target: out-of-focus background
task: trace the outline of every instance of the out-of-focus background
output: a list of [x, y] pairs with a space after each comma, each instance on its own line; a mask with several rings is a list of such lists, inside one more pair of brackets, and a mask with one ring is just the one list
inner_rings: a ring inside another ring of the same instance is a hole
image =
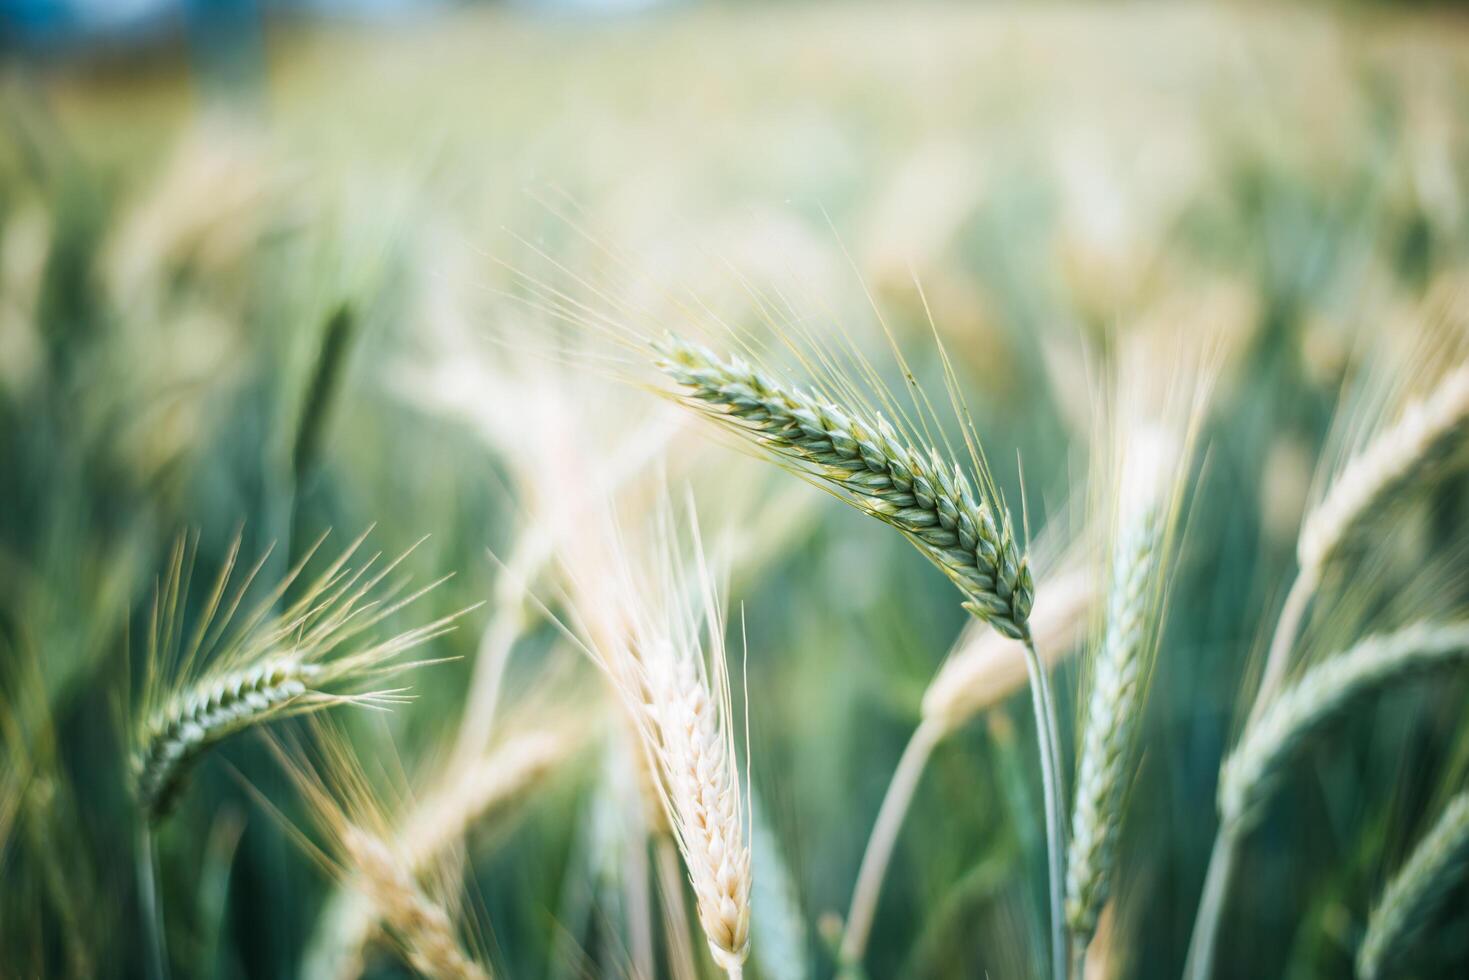
[[[925, 299], [1007, 499], [1026, 499], [1031, 527], [1063, 526], [1093, 471], [1097, 356], [1119, 324], [1229, 337], [1186, 526], [1118, 861], [1124, 871], [1099, 953], [1110, 976], [1178, 975], [1213, 834], [1218, 760], [1241, 722], [1239, 699], [1293, 568], [1296, 531], [1339, 403], [1365, 360], [1416, 345], [1459, 288], [1469, 239], [1469, 21], [1437, 5], [867, 4], [507, 3], [0, 0], [0, 671], [14, 805], [0, 852], [0, 975], [135, 976], [146, 962], [118, 703], [131, 696], [152, 590], [179, 532], [198, 532], [201, 583], [241, 528], [247, 556], [276, 541], [269, 575], [328, 527], [343, 543], [375, 521], [374, 547], [393, 553], [430, 534], [407, 563], [422, 580], [456, 574], [425, 601], [440, 615], [489, 598], [432, 651], [461, 660], [414, 672], [415, 701], [386, 719], [340, 718], [365, 754], [394, 757], [409, 784], [453, 741], [482, 633], [508, 591], [490, 554], [512, 556], [549, 483], [641, 439], [664, 439], [670, 478], [691, 484], [708, 528], [731, 528], [740, 545], [728, 589], [747, 626], [751, 779], [799, 905], [798, 945], [782, 966], [752, 958], [758, 978], [831, 976], [823, 921], [845, 910], [868, 831], [928, 681], [965, 623], [951, 586], [895, 534], [697, 427], [660, 430], [667, 406], [615, 377], [529, 352], [554, 325], [516, 290], [515, 268], [583, 297], [669, 312], [653, 283], [687, 292], [730, 323], [757, 322], [777, 295], [816, 326], [871, 338], [878, 308], [924, 379], [939, 377]], [[1465, 685], [1452, 679], [1373, 702], [1330, 751], [1311, 755], [1245, 853], [1223, 929], [1220, 976], [1345, 976], [1375, 891], [1428, 820], [1458, 762]], [[1029, 976], [1044, 946], [1044, 855], [1028, 699], [1021, 690], [969, 724], [937, 752], [897, 847], [866, 963], [870, 977]], [[175, 976], [288, 976], [298, 972], [331, 883], [290, 839], [309, 820], [264, 743], [244, 737], [205, 761], [156, 845], [170, 956]], [[465, 917], [488, 961], [507, 977], [622, 976], [626, 961], [603, 887], [596, 819], [605, 766], [595, 745], [466, 843]], [[509, 720], [519, 700], [598, 699], [588, 668], [531, 609], [505, 687]], [[1452, 486], [1398, 544], [1426, 554], [1463, 539], [1463, 486]], [[1431, 935], [1425, 976], [1469, 959], [1463, 923]], [[1064, 728], [1074, 727], [1079, 666], [1057, 673]], [[1464, 582], [1439, 570], [1435, 603]], [[404, 970], [382, 955], [372, 976]]]

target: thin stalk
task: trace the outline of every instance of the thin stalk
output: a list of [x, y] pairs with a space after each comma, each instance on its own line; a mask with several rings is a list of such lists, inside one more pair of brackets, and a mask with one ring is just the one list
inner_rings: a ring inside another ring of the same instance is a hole
[[[1185, 976], [1190, 980], [1208, 980], [1212, 973], [1214, 948], [1218, 929], [1232, 878], [1237, 847], [1232, 832], [1222, 823], [1215, 837], [1185, 968]], [[1261, 681], [1255, 695], [1245, 729], [1252, 727], [1278, 692], [1305, 613], [1317, 586], [1317, 576], [1303, 569], [1297, 575], [1287, 595], [1273, 635]]]
[[1185, 980], [1208, 980], [1212, 973], [1214, 953], [1222, 912], [1227, 899], [1233, 873], [1237, 838], [1222, 826], [1214, 842], [1184, 970]]
[[155, 980], [167, 980], [169, 976], [164, 935], [163, 913], [156, 882], [155, 858], [151, 832], [145, 822], [140, 822], [136, 869], [138, 877], [139, 896], [145, 925], [145, 940], [147, 948], [149, 976]]
[[641, 980], [652, 980], [656, 975], [656, 958], [654, 949], [650, 871], [645, 835], [640, 824], [637, 833], [627, 844], [629, 868], [623, 877], [624, 898], [627, 903], [627, 914], [629, 937], [629, 949], [635, 977]]
[[860, 963], [864, 955], [880, 892], [896, 841], [920, 779], [933, 750], [945, 734], [940, 726], [925, 720], [914, 731], [900, 758], [881, 805], [862, 860], [842, 938], [840, 956], [842, 963], [853, 965]]
[[1084, 980], [1086, 973], [1086, 965], [1088, 946], [1088, 941], [1078, 936], [1073, 936], [1071, 944], [1071, 977], [1075, 980]]
[[1052, 972], [1056, 980], [1066, 980], [1067, 968], [1063, 905], [1064, 895], [1064, 874], [1063, 857], [1065, 849], [1061, 772], [1058, 753], [1059, 733], [1047, 673], [1028, 634], [1024, 640], [1041, 762], [1043, 798], [1046, 818], [1050, 912]]
[[1305, 612], [1317, 586], [1317, 576], [1303, 569], [1297, 574], [1287, 595], [1273, 635], [1261, 681], [1255, 695], [1246, 727], [1252, 726], [1277, 692], [1283, 679]]
[[504, 678], [514, 646], [525, 629], [525, 618], [516, 604], [520, 598], [499, 600], [482, 634], [476, 653], [467, 697], [453, 755], [454, 762], [467, 762], [484, 751], [492, 733]]
[[661, 891], [664, 903], [667, 951], [669, 970], [677, 980], [697, 980], [697, 971], [694, 964], [692, 935], [688, 923], [688, 911], [684, 896], [684, 878], [677, 846], [669, 833], [658, 833], [655, 840], [655, 856]]
[[[920, 779], [934, 748], [946, 735], [942, 726], [926, 720], [915, 729], [898, 763], [883, 800], [865, 850], [843, 934], [839, 957], [844, 965], [855, 966], [863, 959], [881, 890], [896, 841]], [[1062, 814], [1065, 807], [1060, 790], [1059, 731], [1047, 676], [1033, 643], [1028, 637], [1024, 642], [1036, 722], [1046, 815], [1053, 971], [1058, 980], [1066, 980], [1062, 905], [1064, 883]]]

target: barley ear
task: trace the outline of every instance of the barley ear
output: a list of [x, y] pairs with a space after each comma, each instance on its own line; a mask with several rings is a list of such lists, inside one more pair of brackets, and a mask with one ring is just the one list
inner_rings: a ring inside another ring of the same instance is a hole
[[1247, 723], [1254, 724], [1284, 682], [1298, 633], [1316, 593], [1326, 576], [1357, 544], [1366, 528], [1463, 459], [1469, 428], [1469, 365], [1462, 365], [1446, 373], [1426, 396], [1407, 405], [1396, 422], [1379, 432], [1348, 460], [1327, 486], [1323, 497], [1304, 518], [1297, 545], [1299, 569], [1278, 619]]
[[406, 865], [381, 838], [359, 827], [349, 826], [342, 831], [342, 845], [349, 864], [355, 869], [359, 883], [396, 936], [410, 965], [422, 975], [439, 980], [488, 980], [490, 974], [463, 952], [449, 913], [425, 894]]
[[[921, 445], [900, 435], [886, 419], [853, 406], [842, 406], [804, 389], [784, 384], [737, 357], [724, 359], [707, 349], [671, 336], [658, 347], [659, 367], [680, 386], [686, 402], [786, 466], [830, 490], [856, 508], [904, 532], [917, 548], [952, 579], [966, 597], [965, 608], [1010, 638], [1028, 638], [1027, 622], [1034, 599], [1033, 576], [1008, 515], [988, 493], [977, 495], [961, 467], [931, 446]], [[988, 480], [980, 473], [982, 491]]]
[[1433, 922], [1452, 890], [1463, 881], [1469, 866], [1469, 793], [1460, 793], [1451, 800], [1433, 827], [1418, 844], [1402, 867], [1397, 871], [1382, 892], [1369, 918], [1365, 936], [1356, 958], [1357, 975], [1364, 980], [1374, 980], [1387, 975], [1390, 967], [1404, 959], [1410, 952], [1414, 943]]
[[1219, 806], [1224, 825], [1222, 832], [1236, 837], [1247, 832], [1259, 821], [1264, 806], [1283, 777], [1296, 749], [1360, 699], [1393, 684], [1404, 682], [1432, 669], [1457, 664], [1469, 656], [1469, 624], [1438, 624], [1424, 621], [1389, 634], [1371, 637], [1307, 670], [1294, 684], [1282, 690], [1247, 733], [1222, 767], [1219, 789]]
[[1436, 471], [1459, 458], [1469, 432], [1469, 364], [1448, 372], [1425, 397], [1408, 405], [1397, 422], [1376, 436], [1347, 462], [1322, 499], [1304, 521], [1298, 549], [1301, 574], [1314, 581], [1355, 541], [1361, 530], [1379, 514]]
[[1091, 937], [1109, 891], [1127, 779], [1129, 759], [1142, 706], [1148, 646], [1154, 642], [1157, 626], [1154, 612], [1162, 545], [1160, 515], [1152, 509], [1137, 515], [1121, 528], [1111, 572], [1104, 637], [1094, 662], [1079, 761], [1067, 871], [1067, 925], [1084, 944]]
[[300, 597], [280, 608], [282, 597], [301, 575], [316, 546], [238, 623], [234, 618], [264, 559], [248, 572], [232, 592], [229, 587], [238, 551], [238, 538], [221, 569], [198, 622], [185, 640], [182, 618], [190, 572], [185, 542], [181, 540], [155, 598], [150, 627], [148, 673], [133, 734], [131, 766], [135, 799], [151, 824], [168, 816], [192, 768], [207, 751], [229, 737], [285, 717], [347, 704], [385, 707], [405, 701], [403, 689], [382, 687], [384, 681], [423, 663], [404, 661], [401, 655], [449, 631], [460, 612], [383, 639], [364, 640], [378, 624], [423, 596], [444, 580], [402, 596], [407, 581], [385, 582], [408, 554], [380, 566], [375, 556], [354, 569], [348, 564], [364, 539], [360, 538], [303, 589]]
[[133, 764], [138, 801], [146, 814], [155, 821], [169, 814], [194, 763], [209, 748], [236, 733], [265, 722], [288, 709], [306, 694], [313, 667], [293, 658], [280, 658], [238, 671], [225, 672], [188, 689], [146, 720], [141, 742]]
[[1100, 642], [1089, 664], [1090, 681], [1082, 730], [1067, 869], [1066, 917], [1078, 954], [1091, 939], [1110, 892], [1127, 788], [1131, 779], [1138, 730], [1145, 705], [1145, 695], [1162, 628], [1166, 581], [1174, 548], [1174, 533], [1203, 399], [1192, 391], [1193, 410], [1169, 411], [1169, 399], [1134, 405], [1135, 392], [1119, 393], [1111, 513], [1112, 532], [1105, 613]]

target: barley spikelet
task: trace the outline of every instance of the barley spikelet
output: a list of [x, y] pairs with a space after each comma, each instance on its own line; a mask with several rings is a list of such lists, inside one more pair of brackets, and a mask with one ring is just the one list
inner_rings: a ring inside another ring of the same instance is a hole
[[1424, 671], [1457, 662], [1469, 652], [1469, 624], [1418, 623], [1395, 632], [1368, 638], [1306, 671], [1292, 686], [1283, 689], [1248, 732], [1222, 769], [1218, 802], [1226, 831], [1237, 835], [1248, 831], [1258, 819], [1294, 750], [1358, 699], [1393, 683], [1406, 680]]
[[[662, 497], [650, 535], [651, 551], [640, 554], [632, 542], [624, 540], [611, 512], [587, 534], [603, 533], [607, 547], [597, 571], [607, 586], [575, 590], [592, 601], [591, 618], [573, 609], [585, 636], [576, 640], [608, 677], [632, 720], [659, 799], [694, 893], [697, 915], [715, 962], [732, 977], [740, 977], [749, 947], [752, 870], [748, 797], [738, 775], [724, 637], [724, 617], [699, 536], [691, 501], [688, 506], [691, 555], [684, 552], [667, 496]], [[623, 629], [598, 628], [598, 596], [620, 595], [626, 605], [618, 612]], [[571, 579], [584, 582], [585, 570], [564, 569]]]
[[195, 686], [151, 717], [147, 723], [147, 734], [134, 763], [139, 801], [148, 813], [156, 817], [166, 815], [194, 760], [210, 746], [243, 729], [266, 722], [304, 696], [319, 667], [294, 657], [273, 659], [243, 670], [228, 672]]
[[[473, 757], [450, 754], [442, 767], [435, 768], [422, 793], [417, 793], [381, 834], [415, 877], [426, 873], [456, 855], [474, 827], [494, 822], [536, 789], [551, 773], [569, 762], [593, 732], [583, 707], [582, 717], [571, 717], [548, 702], [550, 695], [567, 696], [567, 686], [547, 679], [517, 697], [516, 720], [504, 723], [508, 731], [490, 748]], [[336, 888], [320, 918], [300, 969], [305, 977], [354, 977], [360, 974], [364, 950], [379, 927], [380, 913], [368, 896], [350, 886]]]
[[1120, 827], [1120, 814], [1129, 751], [1140, 711], [1146, 646], [1151, 640], [1150, 605], [1159, 561], [1161, 516], [1151, 508], [1123, 528], [1113, 561], [1104, 637], [1094, 665], [1079, 763], [1067, 872], [1067, 921], [1076, 936], [1090, 938], [1109, 890], [1111, 867]]
[[[548, 710], [539, 705], [525, 713], [537, 715], [537, 723], [517, 724], [495, 747], [477, 758], [461, 759], [457, 756], [434, 778], [432, 784], [383, 835], [408, 870], [416, 876], [429, 871], [457, 849], [474, 826], [490, 820], [532, 792], [541, 781], [566, 762], [585, 742], [592, 727], [569, 719], [545, 720], [536, 712]], [[302, 964], [303, 975], [343, 978], [360, 975], [363, 951], [380, 925], [381, 913], [368, 895], [344, 886], [331, 896]]]
[[304, 589], [302, 597], [276, 612], [275, 604], [301, 573], [315, 548], [237, 625], [233, 619], [265, 558], [251, 569], [231, 595], [226, 595], [240, 547], [237, 537], [188, 642], [184, 644], [181, 611], [188, 580], [187, 542], [181, 540], [155, 600], [150, 627], [148, 673], [134, 736], [132, 771], [138, 803], [151, 822], [168, 815], [194, 763], [210, 748], [234, 734], [291, 715], [348, 703], [380, 707], [402, 702], [402, 689], [378, 689], [377, 682], [421, 664], [399, 660], [401, 654], [447, 632], [456, 616], [446, 617], [385, 639], [362, 642], [365, 633], [440, 583], [399, 598], [407, 582], [382, 585], [406, 555], [376, 570], [377, 555], [355, 570], [347, 564], [364, 539], [360, 538]]
[[718, 707], [707, 681], [691, 658], [683, 657], [657, 683], [648, 711], [659, 738], [657, 750], [674, 828], [694, 888], [698, 917], [717, 962], [727, 970], [743, 961], [748, 949], [750, 916], [751, 860], [746, 837], [746, 819], [740, 807], [741, 787], [735, 782], [731, 736], [725, 709]]
[[1108, 895], [1136, 731], [1142, 714], [1145, 686], [1160, 628], [1163, 587], [1181, 472], [1187, 465], [1187, 434], [1158, 424], [1128, 420], [1122, 424], [1115, 507], [1116, 512], [1104, 631], [1093, 661], [1080, 754], [1067, 871], [1066, 913], [1069, 929], [1084, 943], [1091, 937]]
[[659, 345], [660, 368], [681, 387], [688, 402], [786, 464], [831, 489], [853, 506], [900, 530], [965, 593], [967, 609], [1009, 637], [1024, 639], [1035, 591], [1031, 570], [1013, 531], [1007, 511], [996, 515], [997, 501], [976, 495], [961, 467], [932, 448], [909, 444], [882, 416], [847, 410], [810, 392], [781, 383], [737, 357], [724, 359], [701, 346], [671, 337]]
[[325, 908], [325, 926], [346, 928], [355, 942], [315, 944], [307, 950], [300, 973], [305, 977], [340, 978], [360, 976], [364, 968], [363, 949], [380, 927], [406, 962], [423, 976], [449, 978], [487, 978], [491, 973], [470, 954], [461, 938], [458, 854], [442, 856], [426, 865], [415, 868], [393, 835], [394, 817], [411, 798], [397, 781], [402, 774], [389, 742], [370, 755], [376, 761], [386, 754], [393, 764], [373, 767], [380, 779], [370, 779], [347, 739], [324, 719], [312, 721], [310, 748], [297, 741], [272, 737], [269, 745], [309, 810], [321, 842], [289, 824], [287, 829], [304, 850], [342, 886]]
[[1462, 448], [1469, 430], [1469, 364], [1450, 371], [1426, 397], [1407, 406], [1398, 422], [1379, 434], [1348, 462], [1304, 523], [1297, 550], [1302, 574], [1315, 579], [1323, 573], [1375, 515], [1452, 458]]
[[1469, 793], [1460, 793], [1451, 800], [1435, 824], [1383, 890], [1369, 918], [1366, 934], [1356, 959], [1357, 975], [1364, 980], [1374, 980], [1387, 974], [1388, 968], [1405, 957], [1418, 937], [1434, 920], [1451, 891], [1462, 882], [1469, 867]]
[[[1023, 688], [1027, 682], [1024, 646], [1018, 641], [971, 621], [925, 692], [922, 703], [922, 719], [947, 733], [957, 730], [974, 717]], [[1090, 568], [1076, 567], [1042, 579], [1028, 624], [1036, 646], [1049, 668], [1070, 651], [1083, 636], [1097, 596], [1097, 576]]]
[[423, 976], [445, 980], [488, 980], [489, 974], [462, 950], [451, 919], [445, 908], [426, 897], [407, 864], [380, 838], [357, 827], [347, 827], [341, 836], [345, 855], [360, 877], [360, 883], [402, 946], [409, 964]]
[[1135, 744], [1162, 627], [1166, 581], [1175, 545], [1174, 532], [1192, 459], [1192, 448], [1212, 386], [1217, 359], [1207, 343], [1202, 354], [1180, 348], [1171, 331], [1163, 336], [1144, 329], [1123, 338], [1110, 420], [1112, 451], [1105, 509], [1110, 527], [1105, 618], [1100, 639], [1088, 664], [1089, 680], [1080, 749], [1067, 869], [1066, 919], [1079, 954], [1091, 939], [1111, 889], [1127, 787], [1131, 783]]

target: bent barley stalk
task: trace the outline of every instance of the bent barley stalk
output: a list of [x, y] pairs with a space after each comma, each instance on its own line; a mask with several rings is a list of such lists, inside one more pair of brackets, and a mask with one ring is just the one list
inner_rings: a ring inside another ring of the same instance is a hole
[[1277, 691], [1288, 665], [1290, 652], [1309, 603], [1326, 572], [1344, 554], [1374, 518], [1410, 494], [1455, 457], [1469, 436], [1469, 364], [1450, 370], [1427, 396], [1408, 405], [1397, 422], [1377, 435], [1340, 470], [1318, 505], [1304, 519], [1297, 549], [1299, 569], [1277, 625], [1250, 717], [1253, 721]]
[[1415, 848], [1408, 859], [1382, 892], [1369, 918], [1366, 934], [1356, 959], [1357, 976], [1363, 980], [1375, 980], [1386, 975], [1389, 967], [1405, 958], [1416, 941], [1439, 914], [1452, 890], [1462, 883], [1469, 868], [1469, 792], [1458, 794], [1450, 801], [1434, 826]]
[[1227, 900], [1238, 844], [1257, 822], [1296, 749], [1356, 701], [1391, 684], [1410, 679], [1423, 671], [1452, 664], [1469, 656], [1469, 624], [1420, 623], [1395, 632], [1369, 638], [1315, 666], [1274, 700], [1222, 767], [1219, 792], [1220, 828], [1215, 840], [1184, 975], [1198, 979], [1210, 976], [1219, 922]]
[[[1461, 455], [1469, 430], [1469, 365], [1460, 365], [1447, 372], [1427, 396], [1407, 406], [1397, 422], [1378, 433], [1342, 467], [1319, 503], [1304, 520], [1297, 547], [1299, 569], [1282, 606], [1246, 722], [1246, 737], [1277, 697], [1307, 611], [1325, 574], [1368, 525]], [[1217, 920], [1232, 880], [1235, 844], [1226, 828], [1220, 827], [1209, 862], [1186, 967], [1189, 980], [1207, 980], [1211, 975]]]
[[240, 545], [235, 541], [186, 650], [180, 650], [180, 608], [187, 581], [184, 541], [175, 549], [170, 570], [155, 600], [150, 631], [149, 676], [134, 737], [132, 768], [136, 798], [151, 824], [168, 815], [194, 763], [211, 748], [232, 735], [283, 717], [349, 703], [382, 708], [405, 700], [400, 689], [373, 689], [373, 683], [423, 664], [398, 660], [399, 655], [447, 632], [459, 613], [355, 649], [352, 641], [441, 583], [437, 582], [393, 602], [405, 583], [378, 589], [408, 553], [373, 572], [376, 556], [354, 571], [347, 564], [364, 539], [360, 537], [282, 612], [273, 612], [274, 604], [302, 571], [315, 546], [227, 640], [221, 640], [261, 565], [257, 564], [226, 603], [225, 595]]
[[[1046, 673], [1032, 642], [1028, 622], [1034, 599], [1034, 579], [1007, 512], [997, 515], [998, 500], [985, 472], [979, 472], [981, 496], [977, 496], [962, 468], [932, 447], [921, 447], [904, 438], [880, 415], [841, 406], [801, 388], [785, 385], [739, 358], [722, 358], [705, 348], [671, 336], [655, 347], [660, 368], [682, 388], [686, 403], [750, 441], [780, 463], [830, 489], [849, 504], [899, 530], [958, 586], [965, 597], [964, 608], [1003, 634], [1024, 643], [1036, 718], [1046, 816], [1054, 974], [1065, 976], [1062, 910], [1064, 831], [1058, 731]], [[876, 899], [854, 894], [854, 911], [864, 915], [843, 936], [842, 958], [850, 965], [862, 958], [870, 922], [864, 907]], [[914, 780], [922, 765], [922, 755], [910, 749]]]
[[1469, 624], [1419, 623], [1395, 632], [1369, 638], [1311, 668], [1277, 697], [1222, 767], [1218, 807], [1225, 825], [1234, 835], [1246, 833], [1256, 824], [1296, 749], [1356, 701], [1391, 684], [1408, 680], [1427, 670], [1459, 662], [1469, 654]]

